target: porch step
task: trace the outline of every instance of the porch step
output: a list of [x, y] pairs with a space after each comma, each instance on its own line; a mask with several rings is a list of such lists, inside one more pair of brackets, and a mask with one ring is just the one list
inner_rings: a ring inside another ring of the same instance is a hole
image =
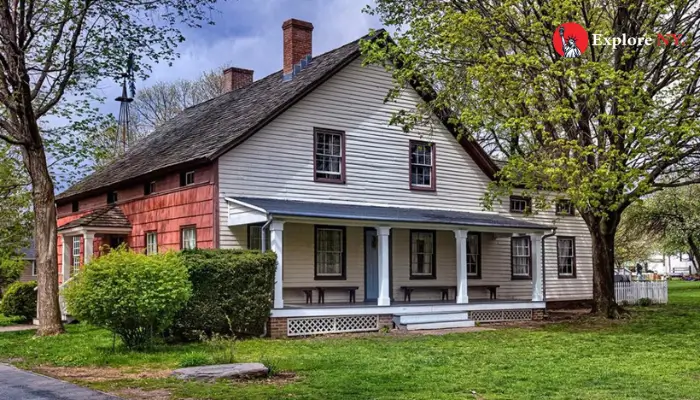
[[399, 329], [408, 330], [422, 330], [474, 327], [475, 323], [471, 320], [466, 312], [427, 312], [425, 313], [420, 313], [402, 314], [394, 315], [393, 321]]
[[398, 329], [413, 330], [423, 330], [444, 329], [455, 328], [474, 327], [476, 322], [469, 320], [465, 321], [455, 321], [437, 322], [417, 324], [412, 324], [400, 325]]
[[397, 325], [423, 323], [459, 321], [468, 320], [468, 312], [425, 312], [423, 313], [395, 314], [394, 321]]

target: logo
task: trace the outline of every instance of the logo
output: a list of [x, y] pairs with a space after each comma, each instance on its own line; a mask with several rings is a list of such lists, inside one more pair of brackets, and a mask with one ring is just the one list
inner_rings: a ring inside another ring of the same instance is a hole
[[567, 58], [578, 58], [585, 52], [589, 45], [588, 34], [582, 26], [573, 22], [570, 22], [559, 25], [554, 31], [552, 39], [555, 51], [561, 56]]

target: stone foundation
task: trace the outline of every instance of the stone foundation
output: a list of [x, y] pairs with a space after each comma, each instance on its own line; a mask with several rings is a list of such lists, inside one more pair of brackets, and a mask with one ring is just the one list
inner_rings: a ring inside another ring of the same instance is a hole
[[546, 301], [546, 308], [549, 310], [572, 309], [592, 308], [593, 303], [591, 299], [587, 300], [573, 300], [551, 301]]
[[380, 330], [386, 326], [390, 329], [394, 329], [393, 319], [393, 315], [389, 314], [385, 315], [379, 315], [378, 318], [378, 322], [379, 328]]

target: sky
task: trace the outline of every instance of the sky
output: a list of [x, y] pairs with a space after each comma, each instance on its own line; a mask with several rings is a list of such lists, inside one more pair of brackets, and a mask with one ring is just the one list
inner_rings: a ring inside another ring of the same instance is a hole
[[[180, 57], [170, 66], [160, 64], [154, 65], [152, 75], [145, 81], [136, 81], [136, 91], [160, 81], [173, 81], [179, 79], [196, 79], [204, 72], [229, 64], [236, 67], [255, 70], [254, 79], [259, 79], [282, 68], [282, 23], [290, 17], [310, 22], [314, 25], [313, 38], [313, 56], [318, 55], [359, 38], [368, 33], [369, 29], [382, 27], [377, 18], [366, 14], [361, 11], [371, 0], [230, 0], [217, 4], [218, 12], [213, 17], [215, 26], [207, 25], [198, 29], [187, 29], [183, 31], [186, 41], [179, 46]], [[118, 114], [119, 104], [112, 100], [121, 92], [117, 84], [105, 83], [97, 89], [98, 94], [109, 100], [99, 108], [106, 113]]]

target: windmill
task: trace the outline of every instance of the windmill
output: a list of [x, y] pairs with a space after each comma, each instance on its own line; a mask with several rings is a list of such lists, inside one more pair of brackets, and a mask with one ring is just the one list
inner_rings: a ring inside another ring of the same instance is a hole
[[[123, 71], [120, 76], [122, 80], [122, 95], [114, 99], [120, 103], [120, 110], [118, 120], [118, 124], [115, 143], [117, 154], [124, 154], [127, 150], [134, 140], [133, 134], [130, 129], [130, 125], [129, 106], [135, 95], [134, 72], [134, 56], [132, 52], [128, 58], [126, 67]], [[127, 83], [129, 87], [129, 91], [127, 93]]]

